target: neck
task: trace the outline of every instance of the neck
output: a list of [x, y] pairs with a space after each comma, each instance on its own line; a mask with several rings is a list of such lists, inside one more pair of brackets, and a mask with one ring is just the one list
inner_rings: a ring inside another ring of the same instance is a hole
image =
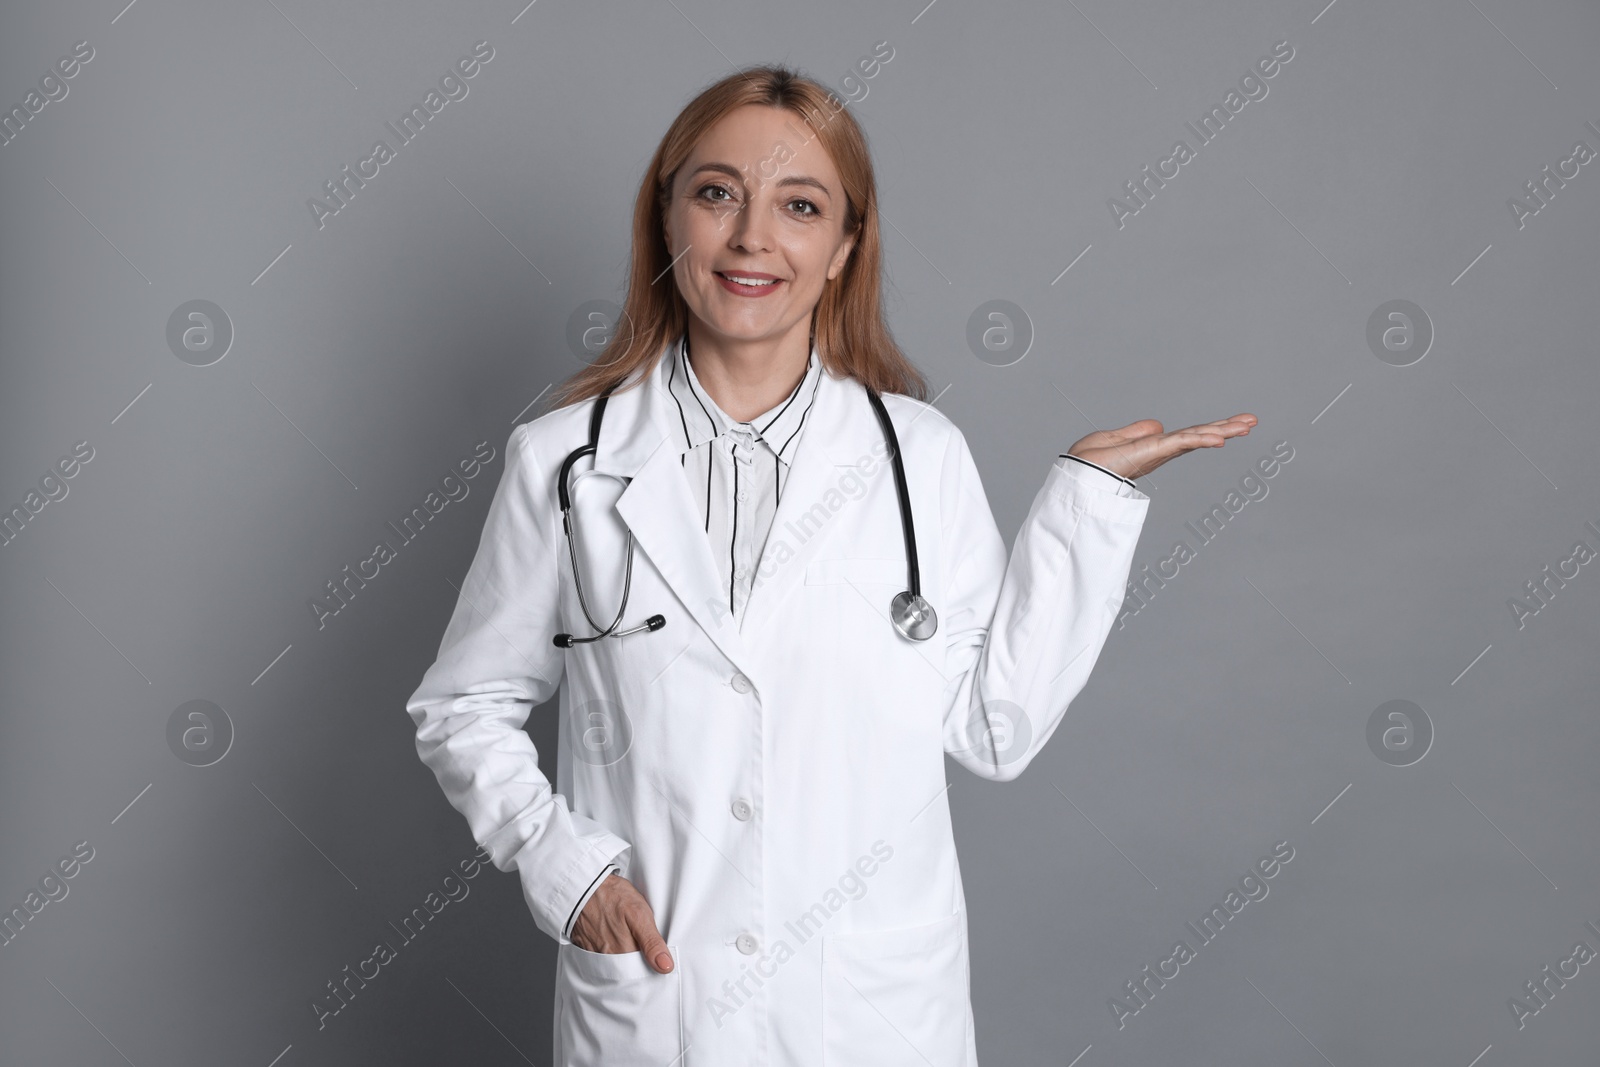
[[689, 359], [697, 379], [720, 409], [739, 422], [748, 421], [776, 406], [793, 391], [805, 374], [811, 348], [809, 320], [802, 320], [781, 337], [747, 341], [714, 334], [697, 318], [691, 318], [688, 330]]

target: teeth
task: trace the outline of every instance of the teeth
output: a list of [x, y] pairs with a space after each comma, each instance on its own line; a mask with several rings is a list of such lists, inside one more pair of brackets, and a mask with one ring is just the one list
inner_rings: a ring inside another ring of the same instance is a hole
[[747, 278], [725, 274], [723, 276], [738, 284], [749, 286], [764, 286], [774, 284], [777, 279], [761, 279]]

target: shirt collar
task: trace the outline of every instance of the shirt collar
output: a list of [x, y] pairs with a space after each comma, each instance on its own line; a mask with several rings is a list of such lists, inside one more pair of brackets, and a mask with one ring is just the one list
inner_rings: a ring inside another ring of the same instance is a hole
[[[736, 422], [718, 407], [699, 382], [688, 359], [685, 337], [681, 337], [665, 356], [673, 361], [668, 373], [668, 389], [674, 401], [679, 424], [678, 440], [683, 451], [687, 452], [726, 433]], [[820, 362], [814, 345], [809, 355], [805, 374], [792, 392], [772, 408], [748, 421], [757, 438], [765, 441], [784, 463], [789, 463], [794, 455], [798, 438], [814, 400], [821, 375]]]

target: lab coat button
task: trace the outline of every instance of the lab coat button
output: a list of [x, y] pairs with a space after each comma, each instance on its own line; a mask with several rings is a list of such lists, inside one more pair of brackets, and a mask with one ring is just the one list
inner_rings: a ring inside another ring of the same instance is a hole
[[730, 680], [730, 684], [735, 691], [742, 694], [747, 694], [752, 692], [753, 686], [749, 679], [741, 672], [734, 674]]
[[744, 798], [739, 798], [735, 800], [731, 806], [732, 813], [739, 821], [747, 821], [751, 816], [753, 811], [752, 805]]
[[735, 943], [739, 951], [744, 954], [749, 955], [754, 954], [757, 950], [758, 946], [757, 939], [752, 935], [748, 933], [742, 933], [737, 938]]

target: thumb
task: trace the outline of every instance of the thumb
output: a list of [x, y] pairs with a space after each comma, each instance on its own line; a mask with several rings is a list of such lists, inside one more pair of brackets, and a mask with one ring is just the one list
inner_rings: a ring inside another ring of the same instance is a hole
[[665, 942], [654, 924], [652, 913], [647, 909], [630, 919], [630, 926], [635, 942], [653, 969], [660, 973], [670, 972], [673, 968], [674, 962]]

